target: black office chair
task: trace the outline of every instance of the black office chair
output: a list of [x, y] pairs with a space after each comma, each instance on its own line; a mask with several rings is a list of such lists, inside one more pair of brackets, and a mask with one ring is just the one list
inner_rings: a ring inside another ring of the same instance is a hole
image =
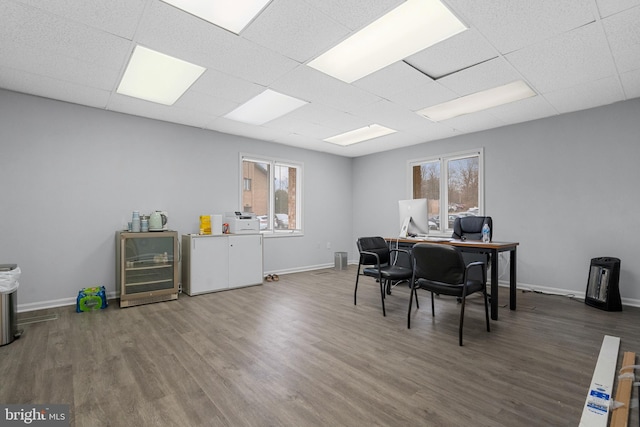
[[467, 216], [465, 217], [456, 217], [454, 221], [452, 238], [462, 240], [482, 240], [482, 229], [485, 223], [490, 227], [490, 240], [492, 240], [493, 227], [492, 218], [488, 216]]
[[[413, 274], [411, 282], [411, 293], [410, 297], [407, 324], [410, 330], [412, 301], [415, 298], [417, 308], [419, 308], [417, 289], [423, 289], [431, 292], [431, 300], [432, 316], [435, 316], [434, 309], [434, 294], [453, 296], [459, 298], [461, 302], [461, 306], [459, 326], [459, 345], [463, 346], [463, 326], [465, 303], [467, 296], [477, 292], [482, 292], [484, 298], [486, 325], [487, 331], [490, 332], [488, 301], [486, 289], [486, 277], [484, 263], [476, 262], [466, 265], [459, 249], [453, 246], [437, 244], [421, 243], [414, 245], [412, 250], [413, 262]], [[481, 271], [482, 280], [478, 281], [469, 277], [469, 273], [473, 268]]]
[[[357, 246], [360, 253], [359, 261], [354, 294], [354, 305], [356, 305], [358, 283], [360, 275], [376, 278], [379, 283], [382, 303], [383, 316], [386, 316], [385, 303], [384, 305], [385, 293], [390, 294], [392, 285], [398, 282], [411, 280], [412, 274], [412, 269], [395, 264], [397, 257], [391, 257], [396, 252], [404, 252], [411, 258], [411, 251], [400, 249], [390, 249], [387, 242], [381, 237], [362, 237], [357, 240]], [[361, 266], [365, 266], [364, 267], [361, 274]]]
[[[462, 240], [482, 240], [482, 229], [485, 223], [489, 226], [490, 230], [489, 236], [491, 242], [493, 231], [493, 224], [491, 216], [467, 216], [465, 217], [456, 217], [454, 221], [452, 238]], [[463, 258], [467, 264], [474, 262], [482, 261], [486, 263], [485, 271], [489, 268], [491, 264], [490, 254], [482, 254], [464, 253]], [[474, 271], [475, 276], [473, 277], [477, 280], [480, 280], [480, 276]]]

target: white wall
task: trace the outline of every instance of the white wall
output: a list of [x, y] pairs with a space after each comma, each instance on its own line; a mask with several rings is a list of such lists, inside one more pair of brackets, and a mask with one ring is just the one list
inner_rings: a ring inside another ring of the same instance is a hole
[[115, 292], [115, 231], [124, 227], [134, 209], [144, 212], [160, 209], [169, 211], [169, 226], [182, 234], [198, 232], [198, 215], [239, 210], [239, 153], [244, 152], [304, 162], [304, 236], [264, 239], [264, 263], [266, 272], [282, 272], [333, 265], [333, 251], [346, 251], [351, 245], [351, 224], [342, 218], [351, 218], [351, 159], [184, 126], [116, 113], [0, 90], [0, 263], [17, 263], [23, 272], [18, 293], [19, 311], [72, 302], [80, 288], [104, 284], [109, 292]]
[[408, 160], [481, 147], [485, 149], [485, 212], [494, 218], [494, 240], [520, 242], [518, 253], [518, 282], [521, 287], [560, 291], [584, 296], [591, 258], [608, 256], [621, 258], [620, 288], [624, 303], [640, 305], [640, 265], [637, 261], [638, 248], [635, 224], [639, 224], [640, 206], [638, 187], [640, 183], [640, 98], [627, 102], [452, 138], [358, 158], [354, 162], [353, 237], [368, 235], [394, 236], [398, 231], [397, 200], [408, 197], [406, 170]]
[[495, 240], [519, 241], [518, 286], [584, 294], [591, 257], [614, 256], [622, 259], [621, 288], [624, 303], [640, 305], [640, 265], [636, 264], [635, 225], [640, 206], [637, 187], [640, 182], [640, 99], [604, 107], [418, 145], [354, 159], [347, 158], [131, 116], [0, 90], [0, 263], [16, 262], [23, 272], [19, 293], [20, 311], [72, 302], [80, 288], [100, 284], [115, 291], [115, 230], [122, 228], [133, 210], [167, 209], [171, 227], [183, 234], [197, 231], [199, 214], [238, 209], [238, 152], [248, 152], [304, 162], [305, 237], [265, 239], [265, 271], [284, 272], [333, 265], [333, 251], [349, 251], [351, 260], [356, 259], [355, 238], [364, 235], [394, 236], [398, 231], [397, 200], [408, 197], [406, 170], [409, 159], [485, 147], [485, 203], [487, 214], [493, 216]]

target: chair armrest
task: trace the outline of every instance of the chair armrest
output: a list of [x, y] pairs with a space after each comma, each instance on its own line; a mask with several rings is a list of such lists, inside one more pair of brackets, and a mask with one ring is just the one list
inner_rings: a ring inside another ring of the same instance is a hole
[[403, 252], [409, 255], [411, 255], [411, 252], [409, 250], [403, 249], [390, 249], [390, 252]]
[[378, 254], [374, 252], [366, 251], [360, 251], [360, 256], [365, 255], [363, 254], [375, 256], [374, 257], [376, 258], [376, 265], [379, 270], [381, 268], [380, 263], [380, 259]]
[[468, 282], [467, 281], [467, 277], [469, 272], [472, 268], [477, 267], [481, 268], [482, 274], [483, 283], [486, 284], [487, 279], [486, 276], [486, 266], [485, 262], [480, 261], [476, 261], [468, 264], [465, 269], [464, 278], [464, 283]]
[[[407, 255], [409, 258], [409, 265], [413, 267], [413, 263], [412, 254], [410, 250], [402, 249], [390, 249], [390, 255], [394, 252], [401, 252], [407, 254]], [[394, 260], [392, 264], [391, 262], [390, 264], [395, 265], [397, 261], [397, 255]], [[391, 255], [390, 258], [391, 260]]]

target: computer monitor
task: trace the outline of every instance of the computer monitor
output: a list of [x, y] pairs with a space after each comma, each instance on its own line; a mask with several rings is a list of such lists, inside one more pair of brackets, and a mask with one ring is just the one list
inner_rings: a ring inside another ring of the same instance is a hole
[[399, 203], [400, 237], [415, 236], [427, 236], [429, 232], [428, 207], [427, 199], [423, 198], [421, 199], [400, 200]]

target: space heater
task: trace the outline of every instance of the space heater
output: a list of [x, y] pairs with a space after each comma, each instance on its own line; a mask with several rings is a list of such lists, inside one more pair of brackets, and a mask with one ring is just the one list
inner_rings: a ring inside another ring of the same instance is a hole
[[598, 258], [593, 258], [591, 261], [586, 293], [585, 298], [585, 304], [607, 311], [621, 311], [622, 309], [619, 287], [620, 259], [609, 257], [602, 257]]

